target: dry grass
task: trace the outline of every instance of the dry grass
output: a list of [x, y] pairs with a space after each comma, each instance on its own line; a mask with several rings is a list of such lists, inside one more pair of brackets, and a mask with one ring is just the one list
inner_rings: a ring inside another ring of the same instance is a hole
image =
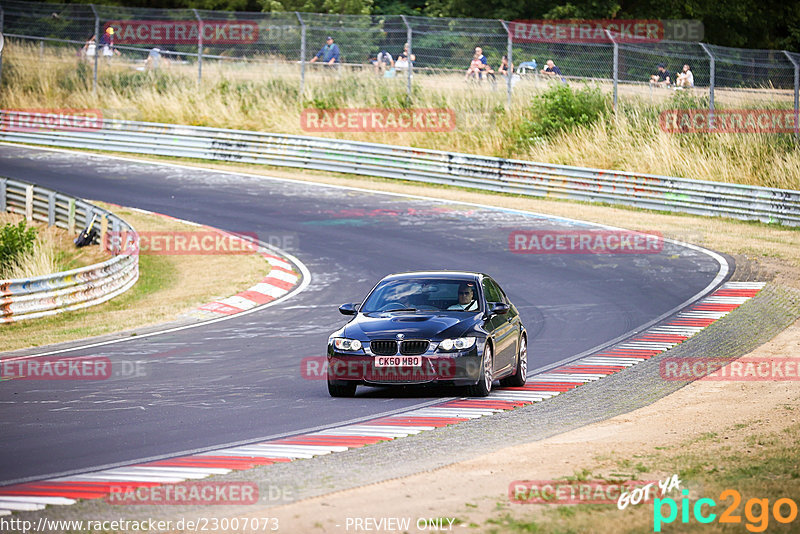
[[[171, 321], [205, 303], [232, 295], [258, 282], [269, 270], [269, 265], [258, 255], [206, 255], [202, 256], [182, 255], [141, 255], [140, 260], [140, 278], [132, 289], [104, 304], [47, 318], [0, 325], [2, 333], [2, 351], [69, 341]], [[158, 216], [145, 214], [97, 202], [95, 203], [121, 216], [139, 231], [197, 231], [196, 227]], [[93, 254], [100, 254], [98, 245], [81, 249]], [[218, 277], [216, 273], [226, 273], [226, 277]]]
[[[545, 162], [681, 176], [688, 178], [800, 189], [800, 153], [791, 136], [746, 134], [674, 135], [659, 130], [658, 112], [677, 105], [673, 90], [653, 90], [645, 86], [621, 86], [620, 114], [529, 146], [519, 143], [517, 128], [530, 115], [530, 100], [548, 86], [548, 82], [524, 80], [516, 85], [511, 106], [507, 110], [505, 85], [473, 85], [464, 82], [461, 74], [417, 74], [414, 81], [414, 107], [447, 108], [455, 110], [457, 127], [453, 132], [431, 132], [316, 134], [301, 130], [300, 113], [307, 107], [330, 108], [367, 107], [394, 108], [406, 106], [406, 78], [380, 79], [368, 70], [326, 74], [322, 69], [309, 67], [303, 100], [298, 99], [299, 65], [275, 62], [221, 64], [212, 62], [204, 63], [204, 80], [198, 91], [195, 66], [175, 64], [159, 73], [137, 71], [137, 64], [118, 59], [101, 65], [98, 94], [92, 94], [90, 65], [77, 59], [73, 50], [47, 51], [41, 58], [37, 47], [11, 44], [4, 53], [4, 89], [0, 97], [0, 106], [7, 108], [101, 108], [107, 117], [297, 134], [306, 134], [535, 160]], [[791, 94], [778, 91], [719, 92], [717, 106], [752, 107], [792, 107]], [[610, 90], [610, 84], [601, 84], [602, 90]], [[700, 89], [693, 96], [703, 98]]]

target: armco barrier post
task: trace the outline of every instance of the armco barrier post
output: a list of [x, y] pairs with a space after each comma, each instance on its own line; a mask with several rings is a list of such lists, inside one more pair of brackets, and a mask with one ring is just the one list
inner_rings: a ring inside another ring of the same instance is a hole
[[407, 34], [406, 39], [409, 45], [408, 50], [408, 56], [407, 85], [407, 97], [409, 104], [412, 99], [412, 79], [413, 61], [411, 60], [412, 56], [412, 29], [405, 15], [400, 15], [405, 25], [407, 30]]
[[203, 33], [204, 29], [203, 20], [198, 13], [197, 9], [193, 8], [193, 11], [197, 19], [198, 23], [198, 87], [200, 86], [202, 78], [202, 68], [203, 46]]
[[95, 21], [94, 37], [95, 41], [93, 73], [93, 93], [97, 93], [98, 79], [98, 68], [100, 49], [100, 45], [99, 41], [100, 35], [100, 19], [94, 4], [90, 4], [90, 7], [94, 15]]
[[300, 58], [301, 66], [299, 99], [302, 102], [304, 92], [306, 60], [305, 56], [306, 52], [306, 26], [299, 12], [294, 12], [301, 26], [301, 43]]
[[784, 53], [794, 67], [794, 106], [795, 118], [794, 122], [795, 126], [795, 136], [800, 139], [800, 64], [793, 58], [789, 52], [784, 50]]
[[710, 99], [709, 104], [709, 108], [712, 113], [715, 109], [714, 97], [715, 81], [715, 59], [713, 55], [706, 45], [702, 43], [698, 43], [703, 49], [709, 57], [710, 67], [709, 97]]
[[53, 226], [56, 221], [56, 194], [53, 190], [48, 193], [48, 226]]
[[510, 110], [512, 97], [512, 79], [514, 74], [512, 66], [513, 65], [512, 58], [512, 51], [513, 45], [512, 34], [505, 20], [500, 20], [500, 21], [506, 32], [508, 37], [507, 44], [508, 73], [507, 74], [507, 109]]
[[33, 222], [33, 212], [34, 190], [34, 185], [28, 185], [25, 190], [25, 217], [28, 222]]

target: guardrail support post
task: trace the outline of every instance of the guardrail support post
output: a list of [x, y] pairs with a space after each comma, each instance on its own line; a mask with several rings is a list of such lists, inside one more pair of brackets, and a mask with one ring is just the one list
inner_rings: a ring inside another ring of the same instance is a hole
[[68, 231], [71, 235], [75, 234], [75, 212], [76, 206], [74, 198], [70, 198], [68, 202], [68, 218], [67, 225]]
[[108, 228], [108, 219], [106, 214], [101, 215], [101, 217], [100, 244], [106, 243]]
[[28, 185], [25, 189], [25, 215], [28, 222], [33, 222], [33, 207], [34, 189], [34, 185]]
[[412, 101], [412, 74], [413, 68], [412, 53], [412, 29], [405, 15], [400, 15], [406, 27], [406, 39], [409, 45], [408, 50], [407, 92], [407, 98], [409, 103]]
[[94, 40], [95, 40], [93, 73], [93, 93], [96, 95], [98, 83], [98, 68], [100, 49], [100, 19], [94, 4], [90, 4], [90, 8], [91, 8], [95, 18]]
[[53, 226], [56, 221], [56, 193], [52, 190], [48, 195], [48, 226]]
[[788, 52], [784, 50], [784, 53], [794, 67], [794, 106], [795, 118], [794, 122], [795, 126], [795, 134], [796, 138], [800, 138], [800, 65]]
[[614, 39], [610, 31], [606, 28], [605, 32], [608, 38], [613, 44], [613, 111], [615, 114], [617, 110], [618, 94], [618, 70], [619, 50], [618, 43]]
[[511, 30], [505, 21], [501, 19], [500, 21], [506, 31], [508, 37], [507, 42], [507, 55], [508, 63], [507, 86], [507, 109], [510, 110], [512, 98], [512, 80], [514, 73], [512, 66], [513, 64], [512, 57], [513, 43]]
[[203, 37], [204, 25], [203, 20], [200, 16], [196, 8], [193, 8], [193, 11], [197, 19], [198, 23], [198, 87], [200, 86], [202, 78], [202, 67], [203, 45]]
[[714, 95], [715, 83], [715, 59], [713, 55], [704, 43], [700, 42], [699, 44], [710, 58], [710, 76], [709, 97], [710, 99], [709, 104], [709, 108], [712, 113], [712, 117], [715, 109]]
[[1, 177], [0, 182], [0, 213], [5, 213], [7, 210], [7, 179]]
[[301, 65], [299, 98], [302, 103], [303, 93], [304, 95], [306, 59], [305, 57], [306, 51], [306, 26], [299, 12], [294, 12], [301, 26], [301, 42], [300, 59]]

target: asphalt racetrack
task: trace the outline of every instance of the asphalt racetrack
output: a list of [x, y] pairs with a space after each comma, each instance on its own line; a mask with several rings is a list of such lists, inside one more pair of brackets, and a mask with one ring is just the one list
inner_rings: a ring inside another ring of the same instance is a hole
[[408, 409], [459, 394], [447, 388], [397, 390], [360, 388], [356, 399], [330, 399], [324, 381], [303, 378], [299, 364], [304, 357], [323, 356], [328, 334], [347, 320], [336, 309], [343, 302], [359, 302], [376, 281], [390, 272], [444, 269], [482, 271], [495, 277], [517, 306], [530, 335], [529, 368], [532, 372], [608, 342], [666, 313], [705, 289], [721, 271], [719, 262], [706, 253], [667, 243], [661, 253], [612, 255], [570, 254], [519, 254], [509, 251], [509, 233], [515, 230], [559, 230], [591, 227], [544, 216], [276, 179], [135, 162], [81, 154], [0, 145], [0, 175], [33, 182], [76, 196], [150, 210], [232, 231], [256, 233], [261, 240], [284, 248], [305, 264], [312, 274], [309, 287], [282, 305], [204, 326], [67, 353], [71, 355], [107, 356], [115, 366], [121, 362], [143, 362], [144, 376], [115, 377], [100, 381], [6, 381], [0, 388], [0, 484], [37, 479], [272, 437]]

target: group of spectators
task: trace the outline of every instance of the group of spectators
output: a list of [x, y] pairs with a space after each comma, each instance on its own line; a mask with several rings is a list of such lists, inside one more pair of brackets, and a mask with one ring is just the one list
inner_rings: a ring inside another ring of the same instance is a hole
[[[503, 55], [497, 71], [491, 68], [481, 47], [476, 47], [471, 61], [465, 75], [465, 80], [496, 79], [496, 74], [507, 76], [514, 73], [514, 64], [510, 64], [507, 56]], [[410, 43], [405, 43], [403, 50], [395, 60], [391, 54], [383, 50], [370, 59], [377, 74], [382, 75], [392, 73], [397, 69], [408, 69], [416, 59], [415, 55], [409, 53]], [[331, 67], [341, 62], [341, 51], [332, 36], [327, 36], [326, 43], [310, 61], [311, 63], [320, 62]], [[119, 53], [114, 46], [114, 28], [108, 27], [100, 37], [99, 44], [103, 56], [109, 58]], [[650, 86], [671, 87], [673, 83], [664, 63], [659, 63], [655, 73], [650, 76]], [[684, 64], [681, 72], [676, 73], [674, 88], [694, 88], [694, 77], [689, 65]], [[552, 60], [548, 60], [540, 72], [543, 75], [555, 78], [560, 78], [562, 82], [566, 82], [560, 69]], [[85, 44], [80, 53], [86, 59], [93, 59], [98, 52], [98, 45], [95, 34]], [[145, 66], [151, 69], [159, 67], [159, 63], [166, 61], [157, 47], [150, 51]]]
[[[651, 86], [665, 87], [669, 87], [673, 85], [673, 80], [671, 79], [664, 63], [658, 64], [656, 72], [650, 76], [650, 82]], [[674, 88], [689, 88], [694, 87], [694, 77], [689, 65], [688, 64], [684, 64], [681, 72], [676, 73], [676, 76], [674, 82]]]
[[[99, 42], [100, 53], [106, 58], [111, 58], [114, 54], [119, 55], [119, 51], [114, 47], [114, 28], [109, 26], [100, 37]], [[82, 57], [88, 60], [93, 59], [98, 52], [98, 44], [96, 35], [92, 35], [89, 40], [86, 41], [80, 53]]]

